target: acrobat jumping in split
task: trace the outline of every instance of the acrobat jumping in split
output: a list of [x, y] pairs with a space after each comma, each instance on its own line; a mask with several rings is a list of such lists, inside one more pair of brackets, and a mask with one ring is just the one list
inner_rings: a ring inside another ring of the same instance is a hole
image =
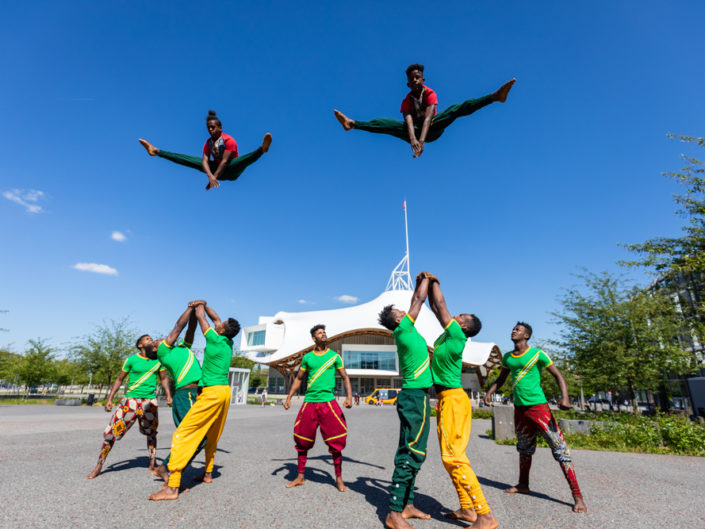
[[272, 142], [272, 136], [269, 132], [265, 134], [261, 146], [249, 153], [239, 156], [237, 144], [231, 136], [222, 132], [222, 124], [214, 110], [209, 110], [206, 119], [207, 129], [211, 137], [204, 143], [202, 158], [164, 151], [155, 147], [144, 139], [138, 140], [151, 156], [159, 156], [175, 163], [196, 169], [205, 173], [208, 177], [209, 182], [206, 186], [206, 190], [219, 187], [221, 181], [232, 181], [237, 179], [247, 167], [258, 160], [262, 155], [268, 151]]
[[335, 109], [334, 114], [345, 130], [357, 129], [371, 132], [391, 135], [410, 143], [415, 159], [423, 153], [425, 143], [436, 141], [456, 118], [469, 115], [493, 102], [504, 103], [516, 79], [507, 82], [494, 92], [478, 99], [469, 99], [461, 103], [453, 105], [437, 114], [438, 99], [435, 92], [425, 85], [424, 66], [420, 64], [412, 64], [406, 69], [407, 85], [411, 90], [402, 102], [400, 110], [404, 117], [404, 122], [388, 118], [381, 118], [370, 121], [359, 121], [351, 119]]

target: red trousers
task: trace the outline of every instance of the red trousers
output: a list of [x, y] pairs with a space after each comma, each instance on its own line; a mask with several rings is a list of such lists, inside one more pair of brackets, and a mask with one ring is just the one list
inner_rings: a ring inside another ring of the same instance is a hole
[[515, 429], [517, 436], [517, 450], [520, 456], [520, 471], [519, 484], [528, 488], [529, 484], [529, 475], [532, 461], [532, 457], [536, 450], [537, 434], [542, 435], [551, 449], [554, 458], [559, 464], [570, 487], [572, 495], [576, 497], [582, 496], [576, 477], [575, 470], [570, 451], [556, 422], [547, 403], [530, 406], [515, 406]]
[[324, 441], [328, 447], [334, 461], [336, 476], [341, 476], [342, 452], [346, 445], [347, 433], [347, 425], [342, 411], [336, 400], [325, 402], [305, 402], [299, 411], [294, 426], [294, 435], [295, 447], [298, 453], [298, 473], [304, 473], [307, 459], [307, 453], [315, 444], [316, 432], [319, 426]]

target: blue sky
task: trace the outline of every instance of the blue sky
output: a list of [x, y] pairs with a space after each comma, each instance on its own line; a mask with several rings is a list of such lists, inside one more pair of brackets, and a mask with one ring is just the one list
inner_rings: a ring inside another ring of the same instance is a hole
[[[223, 316], [235, 316], [245, 325], [277, 312], [343, 307], [342, 294], [366, 301], [379, 294], [404, 250], [402, 200], [408, 202], [412, 273], [427, 269], [439, 275], [451, 312], [473, 311], [485, 325], [477, 339], [509, 346], [509, 331], [517, 318], [532, 322], [538, 341], [558, 332], [550, 320], [562, 288], [573, 285], [581, 268], [617, 271], [616, 261], [629, 256], [618, 244], [678, 233], [681, 224], [669, 195], [678, 187], [660, 174], [683, 166], [679, 153], [701, 154], [665, 136], [669, 132], [703, 136], [705, 102], [702, 96], [705, 5], [700, 2], [531, 3], [446, 2], [436, 8], [422, 2], [258, 2], [204, 8], [189, 2], [97, 4], [93, 2], [6, 4], [0, 8], [1, 69], [0, 92], [0, 224], [0, 308], [10, 311], [0, 315], [0, 343], [20, 352], [28, 339], [41, 336], [58, 348], [104, 321], [129, 317], [136, 329], [165, 334], [190, 298], [203, 297]], [[331, 111], [336, 107], [353, 118], [399, 117], [399, 103], [406, 93], [404, 68], [413, 61], [425, 64], [427, 84], [438, 92], [440, 108], [491, 92], [507, 79], [518, 78], [506, 105], [495, 104], [456, 122], [416, 160], [407, 145], [395, 138], [341, 129]], [[204, 117], [214, 107], [243, 154], [257, 147], [266, 131], [273, 133], [273, 148], [237, 181], [205, 193], [205, 175], [147, 155], [137, 142], [139, 136], [166, 150], [198, 155], [206, 136]], [[75, 269], [78, 262], [106, 265], [108, 274]]]

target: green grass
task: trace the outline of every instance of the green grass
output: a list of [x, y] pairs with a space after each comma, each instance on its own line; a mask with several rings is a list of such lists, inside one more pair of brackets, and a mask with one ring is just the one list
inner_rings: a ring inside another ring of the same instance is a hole
[[[645, 417], [637, 415], [616, 413], [605, 419], [613, 422], [601, 427], [594, 427], [590, 434], [564, 433], [565, 440], [570, 448], [639, 453], [685, 455], [705, 457], [705, 425], [693, 422], [680, 415], [660, 415], [656, 417]], [[516, 440], [495, 441], [503, 445], [516, 445]], [[538, 436], [538, 446], [548, 446], [543, 438]], [[487, 434], [491, 437], [492, 433], [490, 429]]]
[[22, 398], [15, 398], [11, 399], [0, 399], [0, 405], [53, 405], [56, 399], [52, 398], [44, 399], [28, 399], [26, 400]]

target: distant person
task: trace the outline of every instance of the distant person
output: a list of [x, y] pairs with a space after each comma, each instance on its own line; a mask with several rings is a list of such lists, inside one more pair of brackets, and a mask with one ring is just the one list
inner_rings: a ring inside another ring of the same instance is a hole
[[261, 395], [261, 407], [265, 407], [267, 399], [267, 390], [268, 389], [264, 388]]
[[343, 413], [334, 397], [336, 370], [343, 380], [346, 393], [344, 407], [352, 408], [352, 388], [340, 355], [328, 348], [328, 340], [324, 325], [318, 324], [311, 329], [310, 333], [315, 345], [312, 351], [304, 355], [300, 368], [284, 403], [285, 409], [289, 410], [292, 397], [300, 388], [304, 375], [308, 374], [307, 385], [304, 402], [297, 415], [294, 426], [294, 436], [295, 446], [298, 453], [298, 473], [296, 478], [285, 486], [289, 488], [305, 485], [304, 477], [308, 451], [314, 446], [317, 431], [320, 426], [322, 437], [332, 455], [335, 473], [336, 488], [341, 492], [347, 491], [342, 476], [342, 451], [346, 445], [348, 427]]
[[417, 275], [415, 290], [411, 298], [408, 312], [397, 309], [392, 305], [385, 306], [379, 314], [378, 319], [379, 324], [393, 332], [402, 380], [402, 386], [397, 399], [397, 412], [400, 422], [399, 442], [394, 459], [394, 469], [389, 500], [389, 511], [385, 519], [385, 525], [392, 529], [405, 529], [414, 528], [406, 520], [411, 518], [430, 519], [430, 515], [422, 511], [414, 506], [414, 489], [416, 476], [426, 458], [428, 437], [430, 428], [430, 403], [428, 394], [433, 382], [430, 366], [428, 347], [425, 340], [415, 327], [415, 322], [428, 295], [429, 279], [425, 273]]
[[466, 453], [471, 431], [472, 408], [470, 399], [462, 386], [461, 380], [463, 364], [463, 353], [468, 339], [478, 334], [482, 326], [478, 317], [473, 314], [463, 313], [453, 316], [449, 312], [437, 278], [431, 275], [429, 291], [429, 304], [444, 331], [435, 341], [431, 366], [435, 389], [438, 400], [437, 409], [437, 433], [443, 465], [448, 473], [456, 490], [461, 508], [445, 515], [447, 518], [471, 522], [474, 529], [494, 529], [499, 525], [491, 512], [476, 475], [472, 468]]
[[266, 133], [260, 147], [249, 153], [239, 156], [237, 144], [231, 136], [222, 132], [222, 124], [214, 110], [209, 110], [206, 119], [207, 127], [210, 137], [204, 145], [202, 157], [197, 157], [169, 152], [158, 149], [144, 139], [139, 139], [140, 144], [145, 148], [150, 156], [159, 156], [175, 163], [196, 169], [205, 173], [209, 179], [205, 190], [220, 187], [220, 181], [232, 181], [237, 179], [247, 167], [259, 159], [262, 155], [268, 151], [272, 142], [272, 137], [270, 133]]
[[555, 460], [559, 463], [571, 490], [574, 500], [573, 512], [580, 513], [587, 511], [578, 483], [570, 451], [552, 414], [541, 386], [541, 372], [545, 367], [554, 376], [561, 390], [562, 398], [558, 405], [560, 409], [567, 410], [571, 407], [566, 384], [561, 374], [546, 353], [539, 348], [529, 347], [528, 342], [532, 334], [532, 327], [526, 322], [517, 322], [511, 333], [511, 339], [514, 344], [514, 350], [503, 355], [501, 371], [497, 380], [490, 388], [485, 398], [485, 403], [489, 405], [492, 394], [505, 383], [507, 377], [511, 374], [515, 408], [514, 419], [519, 457], [519, 481], [517, 485], [504, 490], [508, 493], [530, 494], [529, 477], [533, 454], [535, 453], [538, 433], [542, 435], [551, 449]]
[[[170, 334], [163, 340], [154, 341], [146, 347], [149, 351], [155, 351], [158, 359], [167, 370], [171, 376], [175, 386], [172, 408], [172, 416], [175, 427], [179, 426], [198, 398], [198, 383], [202, 375], [201, 365], [190, 349], [193, 343], [197, 324], [194, 307], [201, 302], [195, 301], [190, 303], [184, 313], [180, 316]], [[159, 467], [155, 470], [155, 474], [167, 482], [169, 477], [168, 468], [171, 454], [168, 454]], [[188, 321], [188, 326], [184, 340], [177, 343], [178, 337]], [[206, 437], [199, 444], [193, 458], [199, 453], [206, 443]]]
[[161, 383], [167, 398], [167, 404], [171, 404], [172, 400], [169, 385], [165, 373], [165, 369], [158, 360], [155, 352], [146, 350], [153, 339], [145, 333], [136, 340], [136, 348], [140, 351], [127, 358], [110, 391], [105, 406], [105, 411], [110, 413], [113, 409], [113, 398], [126, 378], [125, 395], [121, 400], [103, 434], [104, 440], [99, 456], [97, 465], [91, 473], [87, 475], [87, 479], [92, 479], [98, 476], [107, 457], [115, 442], [121, 440], [135, 422], [139, 422], [139, 432], [146, 436], [150, 463], [149, 470], [153, 471], [156, 467], [156, 453], [158, 418], [158, 405], [156, 397], [157, 380]]
[[[192, 459], [204, 437], [206, 438], [205, 451], [205, 468], [203, 476], [199, 479], [205, 483], [211, 483], [217, 445], [225, 425], [230, 404], [231, 390], [228, 377], [232, 355], [233, 339], [240, 331], [240, 325], [237, 320], [230, 318], [223, 322], [215, 311], [201, 301], [195, 308], [196, 317], [206, 340], [202, 369], [202, 375], [198, 385], [202, 388], [196, 401], [175, 431], [173, 437], [168, 469], [170, 473], [168, 482], [160, 491], [149, 496], [148, 499], [156, 501], [178, 499], [182, 471]], [[208, 322], [206, 315], [214, 322], [212, 327]]]
[[424, 66], [420, 64], [412, 64], [406, 68], [407, 85], [411, 90], [402, 101], [400, 110], [405, 121], [386, 118], [375, 119], [369, 122], [353, 120], [334, 109], [335, 116], [346, 131], [354, 129], [391, 135], [410, 143], [414, 159], [422, 155], [426, 143], [437, 140], [448, 126], [460, 117], [469, 115], [489, 104], [496, 102], [504, 103], [515, 79], [508, 81], [493, 93], [477, 99], [470, 99], [459, 104], [452, 105], [440, 113], [437, 113], [438, 98], [435, 92], [425, 85]]

